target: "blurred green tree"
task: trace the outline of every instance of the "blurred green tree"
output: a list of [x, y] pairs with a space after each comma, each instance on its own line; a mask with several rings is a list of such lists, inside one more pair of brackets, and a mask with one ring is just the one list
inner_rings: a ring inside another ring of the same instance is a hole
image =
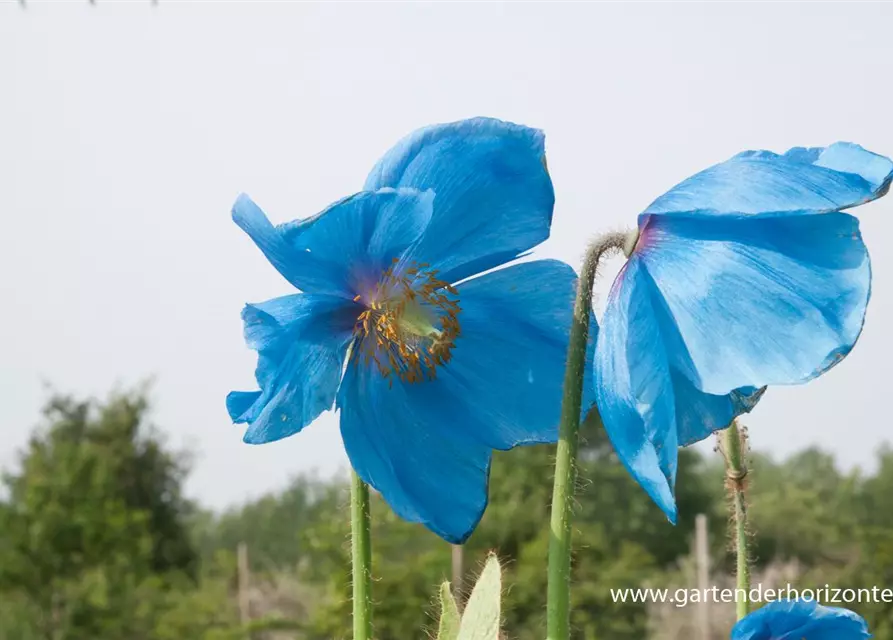
[[57, 395], [45, 405], [45, 425], [34, 433], [21, 457], [19, 471], [3, 476], [6, 496], [0, 508], [0, 589], [6, 602], [13, 602], [23, 638], [34, 637], [50, 640], [140, 639], [152, 637], [154, 621], [174, 581], [195, 587], [199, 560], [186, 523], [193, 506], [182, 496], [181, 485], [188, 470], [187, 459], [169, 451], [147, 420], [148, 406], [143, 392], [117, 394], [102, 404]]

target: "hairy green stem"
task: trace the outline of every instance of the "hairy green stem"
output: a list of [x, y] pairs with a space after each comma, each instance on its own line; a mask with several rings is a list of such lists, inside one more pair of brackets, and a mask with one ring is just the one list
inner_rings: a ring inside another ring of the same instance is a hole
[[726, 461], [726, 485], [731, 505], [731, 515], [734, 534], [736, 558], [736, 612], [738, 621], [743, 618], [750, 612], [749, 594], [750, 590], [750, 562], [745, 478], [748, 472], [745, 459], [746, 449], [746, 437], [735, 420], [721, 435], [721, 448]]
[[568, 640], [570, 629], [570, 599], [572, 522], [582, 397], [592, 301], [592, 291], [599, 262], [607, 251], [623, 249], [628, 234], [623, 233], [611, 233], [598, 238], [588, 249], [579, 279], [568, 348], [556, 459], [552, 505], [548, 568], [547, 611], [547, 640]]
[[351, 471], [351, 541], [353, 600], [353, 640], [372, 640], [371, 571], [370, 513], [369, 504], [369, 488], [359, 477], [356, 472]]

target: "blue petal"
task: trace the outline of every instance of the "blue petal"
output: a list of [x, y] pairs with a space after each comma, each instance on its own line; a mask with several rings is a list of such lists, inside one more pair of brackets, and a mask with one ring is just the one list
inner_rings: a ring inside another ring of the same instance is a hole
[[251, 237], [277, 270], [297, 288], [307, 292], [332, 294], [352, 298], [364, 288], [374, 286], [383, 271], [395, 258], [399, 258], [422, 234], [430, 220], [434, 196], [433, 192], [423, 192], [412, 189], [383, 189], [377, 191], [361, 192], [337, 202], [322, 212], [310, 218], [276, 226], [272, 225], [261, 210], [245, 195], [240, 196], [233, 208], [233, 219]]
[[817, 376], [841, 360], [850, 350], [860, 335], [870, 291], [870, 263], [855, 217], [840, 212], [822, 215], [780, 214], [773, 216], [717, 216], [701, 212], [668, 216], [651, 216], [643, 230], [635, 253], [655, 283], [666, 305], [665, 324], [678, 333], [685, 350], [675, 348], [672, 364], [703, 392], [721, 394], [743, 387], [801, 383]]
[[309, 292], [326, 292], [331, 288], [330, 283], [334, 278], [316, 263], [315, 258], [308, 253], [298, 253], [283, 239], [281, 227], [273, 226], [262, 210], [245, 194], [241, 194], [233, 205], [232, 216], [235, 223], [250, 236], [274, 267], [294, 286]]
[[351, 297], [365, 293], [377, 284], [383, 271], [404, 254], [422, 235], [430, 222], [435, 196], [434, 192], [404, 188], [398, 189], [384, 188], [377, 191], [366, 191], [358, 193], [334, 204], [313, 218], [282, 225], [283, 236], [288, 244], [300, 252], [309, 253], [344, 285], [340, 290]]
[[667, 316], [666, 305], [638, 255], [633, 254], [616, 280], [609, 296], [595, 353], [595, 387], [597, 404], [606, 430], [621, 460], [633, 476], [674, 523], [676, 519], [674, 492], [679, 447], [702, 439], [715, 430], [724, 428], [737, 416], [751, 409], [763, 391], [745, 387], [726, 395], [708, 395], [696, 389], [683, 373], [690, 367], [684, 345]]
[[676, 507], [673, 492], [676, 473], [676, 453], [679, 442], [676, 428], [675, 409], [670, 370], [651, 298], [644, 282], [639, 279], [643, 270], [637, 257], [633, 256], [627, 263], [612, 288], [603, 318], [595, 356], [595, 381], [596, 401], [606, 430], [619, 457], [632, 475], [674, 523], [676, 518]]
[[468, 438], [460, 431], [454, 428], [461, 416], [454, 413], [455, 405], [451, 398], [434, 396], [432, 405], [429, 397], [420, 402], [413, 392], [429, 383], [408, 384], [398, 379], [391, 386], [377, 370], [367, 367], [357, 358], [352, 358], [348, 364], [338, 396], [343, 441], [352, 466], [363, 480], [378, 491], [399, 516], [409, 521], [422, 523], [447, 541], [457, 544], [464, 542], [478, 523], [486, 507], [491, 453], [491, 449]]
[[[560, 261], [544, 260], [518, 264], [466, 281], [457, 287], [461, 312], [459, 316], [461, 330], [449, 363], [438, 371], [437, 378], [429, 388], [431, 393], [453, 398], [454, 412], [462, 411], [464, 417], [448, 428], [463, 430], [471, 437], [495, 449], [508, 449], [519, 444], [555, 442], [557, 438], [562, 396], [562, 390], [577, 279], [574, 269]], [[591, 364], [598, 327], [595, 318], [591, 316], [582, 415], [590, 408], [594, 401]]]
[[821, 606], [814, 601], [775, 601], [748, 615], [736, 624], [731, 633], [731, 640], [864, 640], [871, 637], [864, 619], [854, 612], [841, 608]]
[[882, 196], [888, 190], [893, 172], [893, 162], [851, 143], [837, 143], [825, 148], [795, 148], [783, 155], [762, 151], [748, 151], [707, 169], [687, 179], [656, 200], [646, 209], [645, 214], [660, 214], [701, 210], [719, 213], [745, 214], [792, 211], [830, 212], [858, 205]]
[[715, 432], [727, 428], [735, 417], [751, 411], [765, 392], [765, 386], [759, 389], [748, 387], [735, 390], [726, 395], [714, 395], [705, 393], [699, 390], [684, 376], [675, 369], [671, 369], [672, 386], [675, 400], [677, 439], [679, 446], [687, 446], [703, 440]]
[[554, 200], [552, 183], [545, 165], [544, 136], [541, 131], [488, 118], [475, 118], [458, 122], [427, 127], [410, 134], [384, 155], [367, 178], [365, 189], [372, 190], [384, 187], [410, 187], [423, 190], [432, 188], [436, 195], [431, 223], [420, 244], [413, 252], [416, 261], [430, 263], [440, 270], [442, 279], [453, 282], [506, 263], [545, 240], [549, 236]]
[[339, 298], [312, 294], [296, 294], [245, 307], [243, 314], [246, 342], [259, 354], [256, 375], [261, 390], [253, 392], [231, 392], [227, 398], [227, 408], [234, 422], [249, 424], [244, 437], [245, 442], [257, 444], [278, 440], [298, 432], [324, 411], [331, 408], [338, 386], [345, 352], [357, 314], [356, 306]]
[[244, 392], [238, 391], [233, 391], [228, 394], [226, 398], [226, 407], [231, 419], [234, 423], [238, 423], [246, 421], [242, 417], [246, 415], [261, 395], [261, 391]]

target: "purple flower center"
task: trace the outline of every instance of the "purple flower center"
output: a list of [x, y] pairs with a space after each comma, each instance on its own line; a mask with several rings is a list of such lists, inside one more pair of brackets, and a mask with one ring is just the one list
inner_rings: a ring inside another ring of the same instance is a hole
[[353, 360], [357, 365], [361, 358], [366, 366], [374, 364], [384, 378], [395, 376], [403, 381], [413, 383], [436, 379], [436, 367], [449, 363], [456, 338], [460, 334], [458, 292], [450, 284], [437, 278], [437, 271], [428, 269], [428, 264], [399, 264], [395, 261], [368, 295], [358, 295], [354, 301], [364, 303], [366, 308], [359, 315], [353, 332], [360, 351]]

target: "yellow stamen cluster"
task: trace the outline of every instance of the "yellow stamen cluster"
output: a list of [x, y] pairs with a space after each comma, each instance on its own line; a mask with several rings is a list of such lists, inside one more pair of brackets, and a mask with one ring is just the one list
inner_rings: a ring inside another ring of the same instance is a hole
[[366, 366], [374, 363], [381, 375], [393, 383], [392, 375], [411, 383], [436, 379], [436, 367], [449, 362], [456, 338], [460, 332], [458, 317], [461, 310], [458, 304], [457, 291], [448, 283], [437, 278], [437, 272], [424, 263], [410, 266], [398, 265], [396, 259], [394, 264], [385, 271], [375, 290], [368, 298], [357, 296], [354, 301], [366, 300], [366, 308], [358, 317], [354, 332], [359, 349], [355, 362], [363, 359]]

